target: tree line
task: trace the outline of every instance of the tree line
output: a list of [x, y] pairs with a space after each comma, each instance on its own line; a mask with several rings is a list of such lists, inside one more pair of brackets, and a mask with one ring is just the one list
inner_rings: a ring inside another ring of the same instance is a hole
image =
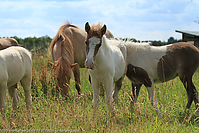
[[[49, 47], [52, 40], [52, 38], [50, 38], [50, 37], [46, 35], [47, 36], [37, 37], [27, 37], [23, 39], [16, 36], [13, 36], [9, 38], [13, 38], [17, 40], [19, 44], [24, 46], [26, 48], [31, 51], [38, 52], [45, 52], [48, 48]], [[3, 38], [5, 38], [4, 36]]]
[[[36, 52], [45, 52], [48, 48], [49, 47], [52, 40], [52, 38], [50, 38], [50, 37], [46, 35], [47, 36], [37, 37], [27, 37], [23, 39], [16, 36], [11, 37], [9, 38], [13, 38], [17, 40], [19, 44], [23, 45], [23, 46], [29, 50]], [[155, 41], [157, 40], [141, 41], [144, 42], [150, 42], [153, 44], [151, 45], [157, 46], [161, 46], [174, 43], [176, 42], [180, 42], [182, 41], [181, 39], [177, 40], [179, 39], [174, 39], [174, 37], [170, 37], [167, 41], [159, 41], [161, 40]], [[137, 40], [133, 38], [121, 38], [124, 40], [129, 40], [135, 42], [142, 42], [139, 40]], [[1, 37], [4, 38], [6, 37]]]
[[159, 41], [155, 40], [151, 40], [143, 41], [137, 40], [133, 38], [129, 39], [130, 38], [123, 38], [124, 41], [129, 40], [135, 42], [140, 42], [138, 43], [143, 42], [151, 42], [153, 46], [162, 46], [174, 43], [181, 42], [182, 42], [182, 39], [174, 39], [174, 37], [170, 37], [167, 41], [165, 41], [157, 40]]

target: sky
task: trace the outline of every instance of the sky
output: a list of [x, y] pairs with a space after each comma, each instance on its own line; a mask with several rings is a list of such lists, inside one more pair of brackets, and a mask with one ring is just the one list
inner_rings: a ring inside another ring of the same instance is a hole
[[16, 36], [21, 38], [30, 37], [39, 37], [47, 35], [53, 38], [56, 34], [60, 26], [64, 24], [68, 21], [73, 24], [83, 29], [87, 21], [91, 24], [99, 22], [106, 25], [116, 38], [134, 38], [138, 40], [144, 41], [149, 40], [156, 40], [167, 41], [168, 37], [173, 37], [176, 39], [181, 39], [182, 35], [183, 34], [175, 32], [175, 30], [182, 30], [199, 31], [199, 24], [193, 21], [199, 20], [199, 0], [56, 0], [0, 0], [0, 37], [7, 37]]

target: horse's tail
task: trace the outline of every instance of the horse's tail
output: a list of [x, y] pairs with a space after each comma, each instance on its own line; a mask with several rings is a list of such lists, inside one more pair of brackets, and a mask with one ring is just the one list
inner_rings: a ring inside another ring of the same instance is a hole
[[61, 55], [63, 58], [64, 59], [69, 62], [72, 63], [73, 63], [74, 57], [74, 53], [73, 46], [71, 41], [64, 32], [66, 28], [73, 27], [77, 27], [75, 26], [70, 24], [66, 24], [62, 26], [61, 26], [56, 35], [51, 42], [50, 47], [51, 54], [53, 54], [53, 49], [56, 42], [61, 40]]

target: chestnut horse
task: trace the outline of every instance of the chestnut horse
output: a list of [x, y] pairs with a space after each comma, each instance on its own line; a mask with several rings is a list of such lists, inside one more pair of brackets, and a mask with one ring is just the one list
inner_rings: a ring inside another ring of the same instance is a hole
[[194, 100], [196, 108], [197, 110], [199, 106], [198, 92], [194, 85], [192, 81], [192, 77], [199, 65], [199, 50], [193, 45], [185, 42], [181, 42], [168, 45], [164, 46], [153, 46], [149, 43], [135, 43], [129, 41], [125, 43], [127, 50], [127, 71], [126, 76], [131, 80], [132, 84], [132, 100], [130, 104], [132, 110], [132, 107], [137, 100], [141, 86], [144, 85], [147, 89], [151, 103], [156, 110], [157, 114], [161, 117], [158, 106], [157, 101], [154, 90], [154, 84], [156, 83], [165, 82], [170, 80], [178, 76], [183, 84], [187, 92], [188, 100], [186, 107], [188, 110]]
[[[113, 95], [116, 100], [118, 99], [118, 92], [121, 87], [123, 79], [125, 75], [126, 65], [126, 48], [123, 43], [124, 42], [113, 39], [110, 40], [106, 38], [104, 34], [106, 33], [106, 25], [102, 26], [100, 23], [94, 24], [91, 27], [88, 22], [85, 25], [85, 29], [87, 33], [86, 43], [87, 57], [86, 55], [85, 67], [89, 69], [89, 73], [91, 77], [93, 92], [93, 100], [94, 112], [97, 107], [99, 102], [99, 91], [100, 85], [103, 85], [103, 87], [106, 93], [105, 102], [106, 100], [107, 108], [108, 112], [114, 114], [113, 109]], [[113, 84], [115, 83], [115, 89], [112, 97], [113, 88]]]
[[[84, 29], [81, 29], [74, 25], [68, 23], [62, 26], [61, 26], [56, 35], [53, 39], [50, 46], [52, 56], [54, 63], [49, 63], [55, 67], [55, 74], [58, 82], [58, 86], [61, 88], [62, 96], [66, 96], [69, 97], [69, 91], [70, 79], [72, 76], [72, 71], [75, 79], [75, 83], [78, 94], [80, 94], [81, 87], [80, 80], [80, 72], [79, 67], [84, 69], [84, 62], [86, 58], [86, 48], [85, 43], [86, 35], [87, 35]], [[106, 35], [109, 38], [114, 38], [114, 37], [111, 32], [107, 30]]]

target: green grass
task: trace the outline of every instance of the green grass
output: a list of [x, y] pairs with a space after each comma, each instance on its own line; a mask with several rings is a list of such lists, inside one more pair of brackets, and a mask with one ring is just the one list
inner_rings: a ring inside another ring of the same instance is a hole
[[[51, 90], [55, 88], [55, 80], [53, 76], [53, 72], [48, 65], [49, 58], [44, 58], [41, 56], [32, 58], [34, 67], [33, 70], [34, 76], [33, 74], [32, 92], [33, 100], [31, 124], [28, 122], [27, 113], [24, 100], [24, 93], [22, 88], [19, 84], [18, 91], [20, 99], [18, 112], [15, 118], [11, 120], [10, 118], [11, 110], [11, 100], [7, 92], [7, 116], [8, 130], [24, 130], [29, 131], [40, 130], [49, 130], [53, 131], [64, 130], [76, 130], [88, 132], [150, 132], [199, 132], [199, 117], [194, 114], [195, 109], [194, 102], [192, 105], [190, 111], [185, 112], [185, 108], [187, 100], [186, 91], [178, 78], [162, 84], [155, 85], [155, 91], [158, 101], [160, 111], [163, 117], [162, 119], [157, 116], [155, 111], [151, 105], [149, 100], [146, 88], [142, 87], [139, 95], [138, 102], [135, 106], [135, 110], [131, 115], [129, 111], [129, 102], [130, 104], [129, 94], [131, 94], [131, 82], [126, 78], [124, 79], [122, 88], [119, 93], [119, 100], [115, 110], [116, 116], [111, 118], [107, 116], [105, 100], [102, 94], [100, 97], [100, 104], [95, 117], [93, 117], [92, 98], [92, 87], [88, 80], [88, 69], [81, 69], [81, 77], [82, 95], [78, 96], [75, 86], [75, 82], [72, 77], [70, 88], [70, 93], [71, 99], [66, 101], [59, 98], [58, 100], [51, 95]], [[199, 72], [197, 71], [193, 77], [195, 86], [199, 91]], [[46, 87], [48, 92], [44, 95], [42, 87]], [[2, 124], [2, 119], [0, 116], [0, 129], [3, 129]], [[47, 76], [42, 82], [42, 74]]]

